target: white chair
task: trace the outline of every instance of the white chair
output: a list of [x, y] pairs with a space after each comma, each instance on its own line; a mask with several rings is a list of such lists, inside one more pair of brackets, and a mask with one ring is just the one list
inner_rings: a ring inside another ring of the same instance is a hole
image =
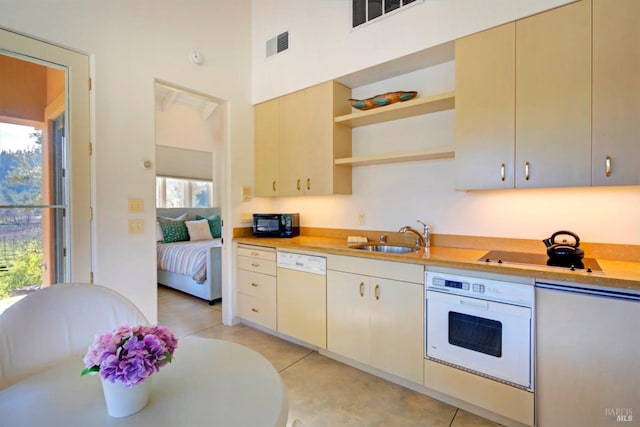
[[43, 369], [73, 358], [79, 359], [78, 376], [83, 367], [81, 360], [96, 335], [112, 330], [121, 325], [149, 324], [143, 314], [132, 302], [112, 289], [93, 284], [67, 283], [54, 285], [32, 293], [20, 300], [0, 315], [0, 390]]

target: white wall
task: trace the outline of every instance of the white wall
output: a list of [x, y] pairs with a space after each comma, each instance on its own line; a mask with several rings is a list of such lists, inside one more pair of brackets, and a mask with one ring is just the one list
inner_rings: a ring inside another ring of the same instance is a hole
[[[325, 81], [330, 80], [434, 46], [494, 26], [542, 11], [575, 0], [426, 0], [407, 9], [355, 30], [351, 29], [351, 0], [252, 0], [253, 80], [253, 101], [256, 103]], [[289, 31], [289, 49], [281, 54], [265, 59], [265, 42], [284, 31]]]
[[[136, 1], [68, 0], [45, 2], [38, 0], [0, 0], [0, 26], [92, 55], [93, 88], [94, 196], [94, 264], [95, 281], [118, 290], [133, 300], [153, 322], [157, 317], [157, 301], [154, 236], [155, 171], [143, 169], [141, 161], [154, 159], [154, 83], [157, 79], [228, 101], [229, 113], [224, 119], [230, 128], [231, 151], [225, 154], [239, 169], [229, 171], [231, 192], [228, 210], [240, 201], [240, 182], [253, 173], [241, 161], [244, 153], [252, 151], [252, 111], [250, 103], [251, 60], [250, 53], [250, 0], [140, 0]], [[134, 217], [145, 219], [145, 233], [141, 235], [127, 235], [127, 220]], [[127, 214], [128, 197], [144, 198], [145, 209], [143, 216]], [[194, 49], [199, 50], [206, 61], [199, 67], [190, 62], [189, 54]]]
[[[267, 208], [277, 211], [300, 211], [303, 226], [363, 229], [396, 230], [404, 225], [415, 225], [418, 218], [432, 225], [434, 233], [537, 239], [543, 239], [560, 229], [569, 229], [588, 242], [640, 244], [640, 187], [586, 188], [461, 192], [455, 190], [454, 164], [452, 159], [353, 168], [353, 195], [275, 199]], [[254, 99], [267, 98], [355, 71], [369, 61], [383, 62], [394, 58], [396, 52], [391, 46], [402, 46], [402, 53], [437, 43], [534, 12], [532, 4], [541, 9], [563, 2], [486, 1], [480, 2], [459, 0], [441, 1], [432, 0], [350, 34], [342, 18], [333, 15], [339, 9], [345, 9], [350, 2], [284, 1], [253, 1], [254, 31]], [[454, 144], [454, 111], [440, 113], [353, 129], [353, 154], [358, 155], [407, 150]], [[353, 98], [365, 98], [389, 91], [416, 90], [423, 96], [455, 89], [454, 72], [454, 61], [352, 89]], [[258, 58], [256, 44], [262, 46], [262, 38], [290, 28], [292, 49], [279, 58], [273, 57], [265, 61]], [[398, 20], [413, 22], [411, 36], [397, 29]], [[365, 225], [358, 224], [358, 213], [365, 213]], [[312, 8], [315, 12], [301, 13], [301, 8]], [[317, 68], [318, 58], [322, 58], [322, 66]], [[337, 38], [343, 44], [332, 46]]]
[[215, 144], [223, 142], [221, 109], [217, 108], [208, 120], [203, 120], [201, 111], [193, 106], [183, 103], [175, 103], [164, 111], [160, 107], [160, 102], [156, 102], [155, 140], [157, 145], [207, 152], [213, 152]]

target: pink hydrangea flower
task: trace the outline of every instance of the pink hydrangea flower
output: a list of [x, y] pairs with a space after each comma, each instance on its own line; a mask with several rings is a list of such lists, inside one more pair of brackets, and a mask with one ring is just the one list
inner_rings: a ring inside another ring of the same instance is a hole
[[159, 325], [149, 326], [140, 325], [136, 326], [120, 326], [113, 331], [96, 336], [83, 359], [86, 368], [82, 371], [82, 375], [98, 372], [102, 378], [111, 382], [122, 382], [126, 387], [130, 387], [143, 381], [162, 367], [171, 362], [173, 354], [178, 345], [178, 340], [168, 327]]

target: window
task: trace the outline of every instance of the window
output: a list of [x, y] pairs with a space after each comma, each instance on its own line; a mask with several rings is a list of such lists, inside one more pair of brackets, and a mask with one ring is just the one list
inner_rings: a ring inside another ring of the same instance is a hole
[[212, 181], [208, 181], [165, 177], [156, 177], [156, 207], [161, 208], [188, 207], [213, 207], [213, 185]]
[[397, 11], [410, 4], [419, 2], [424, 0], [352, 0], [352, 27], [355, 28], [366, 23], [390, 13]]

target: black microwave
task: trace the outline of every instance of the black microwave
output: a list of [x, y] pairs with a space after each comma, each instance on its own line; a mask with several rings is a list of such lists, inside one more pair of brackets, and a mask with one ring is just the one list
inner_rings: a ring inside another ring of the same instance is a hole
[[253, 215], [253, 235], [257, 237], [283, 237], [288, 238], [298, 236], [300, 231], [299, 220], [299, 213], [287, 213], [273, 214], [257, 213]]

